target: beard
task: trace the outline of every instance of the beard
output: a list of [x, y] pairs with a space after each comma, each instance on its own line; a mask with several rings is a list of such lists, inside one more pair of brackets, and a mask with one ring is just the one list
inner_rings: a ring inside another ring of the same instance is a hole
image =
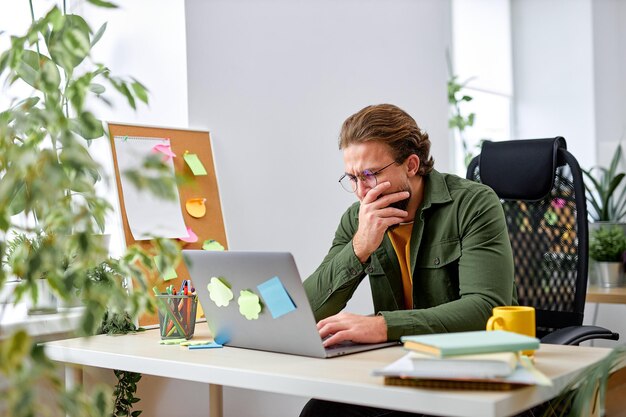
[[396, 202], [390, 204], [389, 207], [391, 207], [405, 211], [407, 211], [407, 209], [409, 202], [410, 198], [407, 198], [407, 199]]
[[398, 191], [405, 191], [409, 192], [409, 197], [403, 200], [398, 201], [390, 204], [389, 207], [391, 207], [405, 211], [407, 211], [407, 209], [411, 196], [411, 191], [409, 187], [404, 188]]

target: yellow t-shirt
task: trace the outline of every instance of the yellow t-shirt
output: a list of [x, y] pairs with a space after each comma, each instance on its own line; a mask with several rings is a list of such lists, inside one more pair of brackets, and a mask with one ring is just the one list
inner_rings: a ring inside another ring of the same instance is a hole
[[402, 223], [395, 227], [388, 230], [388, 235], [391, 241], [399, 261], [401, 271], [403, 287], [405, 306], [406, 309], [413, 309], [412, 290], [412, 272], [410, 262], [410, 240], [413, 226], [413, 222], [409, 223]]

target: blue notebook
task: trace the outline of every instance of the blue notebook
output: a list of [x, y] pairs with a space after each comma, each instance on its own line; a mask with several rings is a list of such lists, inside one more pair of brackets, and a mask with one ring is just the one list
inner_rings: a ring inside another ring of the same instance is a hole
[[500, 330], [494, 331], [477, 331], [437, 334], [407, 336], [403, 336], [401, 339], [406, 349], [415, 351], [439, 357], [444, 357], [458, 355], [500, 352], [513, 352], [538, 349], [540, 344], [539, 339], [511, 332]]

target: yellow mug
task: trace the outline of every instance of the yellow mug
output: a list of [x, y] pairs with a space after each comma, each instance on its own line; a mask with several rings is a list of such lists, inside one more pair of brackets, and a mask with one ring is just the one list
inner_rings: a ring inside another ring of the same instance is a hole
[[[492, 315], [487, 322], [486, 330], [504, 330], [525, 335], [531, 337], [535, 337], [536, 333], [535, 314], [535, 308], [526, 306], [504, 306], [493, 308]], [[522, 352], [526, 355], [532, 355], [534, 350]]]

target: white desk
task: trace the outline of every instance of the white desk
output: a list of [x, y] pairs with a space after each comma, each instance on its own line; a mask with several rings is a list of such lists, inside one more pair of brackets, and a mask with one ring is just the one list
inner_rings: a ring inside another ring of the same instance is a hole
[[[404, 354], [402, 347], [394, 347], [331, 359], [319, 359], [233, 348], [202, 350], [190, 350], [176, 346], [158, 345], [159, 334], [156, 329], [137, 334], [121, 336], [100, 335], [88, 339], [80, 338], [45, 343], [47, 354], [54, 360], [72, 364], [119, 369], [157, 376], [201, 382], [211, 384], [211, 398], [207, 413], [214, 417], [222, 415], [221, 386], [228, 386], [344, 402], [430, 414], [461, 416], [501, 416], [514, 414], [552, 398], [583, 369], [607, 356], [611, 349], [602, 348], [544, 345], [536, 354], [536, 366], [554, 381], [554, 387], [529, 387], [506, 392], [430, 390], [407, 387], [384, 386], [382, 377], [370, 376], [372, 369], [383, 367]], [[206, 324], [201, 322], [196, 329], [196, 338], [205, 338], [209, 332]]]

